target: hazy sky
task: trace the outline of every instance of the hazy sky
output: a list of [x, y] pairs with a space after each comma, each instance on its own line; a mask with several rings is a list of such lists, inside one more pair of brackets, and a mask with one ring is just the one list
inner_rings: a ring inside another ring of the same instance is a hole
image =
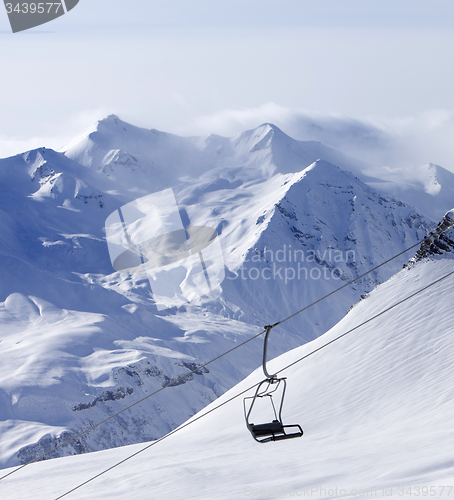
[[454, 64], [454, 1], [445, 0], [279, 0], [80, 0], [79, 5], [66, 15], [57, 20], [27, 32], [12, 35], [4, 7], [0, 4], [0, 157], [42, 145], [57, 147], [101, 118], [113, 113], [134, 124], [186, 135], [212, 132], [229, 135], [271, 120], [299, 139], [308, 138], [308, 120], [338, 129], [347, 124], [350, 140], [358, 129], [362, 140], [366, 136], [380, 142], [374, 135], [377, 131], [398, 136], [407, 149], [413, 147], [418, 163], [432, 161], [454, 170]]

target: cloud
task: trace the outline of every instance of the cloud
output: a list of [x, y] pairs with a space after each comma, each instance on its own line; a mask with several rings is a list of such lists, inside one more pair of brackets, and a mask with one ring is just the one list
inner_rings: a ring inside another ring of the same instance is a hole
[[[360, 119], [339, 114], [332, 114], [280, 106], [274, 103], [266, 103], [259, 107], [236, 110], [228, 109], [212, 114], [197, 117], [190, 126], [192, 130], [191, 134], [207, 134], [214, 133], [231, 137], [247, 129], [252, 129], [265, 122], [272, 122], [293, 138], [301, 140], [315, 140], [366, 162], [375, 168], [385, 166], [393, 168], [402, 167], [409, 168], [431, 163], [438, 164], [454, 172], [454, 112], [442, 109], [426, 111], [413, 116], [394, 116], [390, 117], [372, 116]], [[189, 132], [183, 129], [179, 132]]]
[[[367, 173], [373, 175], [374, 171], [383, 167], [412, 169], [430, 163], [434, 163], [454, 172], [454, 112], [446, 109], [430, 110], [411, 116], [370, 116], [363, 118], [352, 117], [336, 113], [324, 113], [317, 111], [286, 107], [270, 102], [254, 108], [226, 109], [210, 114], [188, 116], [186, 124], [170, 127], [165, 131], [188, 136], [217, 134], [230, 137], [266, 122], [275, 124], [291, 137], [300, 140], [314, 140], [339, 150], [370, 165], [371, 169]], [[113, 113], [135, 125], [151, 128], [156, 126], [155, 123], [147, 123], [143, 118], [138, 124], [134, 113], [127, 117], [119, 109], [98, 108], [82, 110], [53, 125], [53, 129], [62, 132], [51, 136], [51, 130], [47, 128], [42, 134], [34, 136], [9, 136], [4, 133], [0, 135], [0, 157], [5, 157], [43, 146], [57, 149], [81, 133], [97, 121]]]
[[203, 134], [213, 133], [230, 136], [235, 135], [247, 129], [252, 129], [265, 122], [269, 122], [276, 125], [293, 138], [301, 140], [314, 140], [343, 151], [360, 150], [368, 151], [383, 150], [390, 147], [391, 139], [383, 129], [371, 123], [338, 114], [329, 114], [304, 110], [286, 108], [273, 103], [268, 103], [256, 108], [251, 108], [240, 110], [224, 110], [214, 114], [197, 117], [194, 122], [197, 132]]
[[298, 136], [304, 136], [305, 140], [319, 140], [323, 142], [339, 145], [346, 140], [371, 147], [378, 147], [385, 138], [383, 133], [375, 127], [362, 121], [336, 114], [325, 114], [318, 112], [286, 108], [273, 103], [268, 103], [256, 108], [250, 108], [242, 110], [224, 110], [212, 115], [198, 117], [195, 121], [195, 125], [201, 132], [210, 130], [215, 133], [231, 135], [249, 128], [254, 128], [258, 125], [265, 122], [271, 122], [280, 127], [284, 127], [289, 135]]
[[449, 170], [454, 171], [454, 128], [454, 111], [439, 109], [426, 111], [414, 116], [387, 118], [376, 118], [372, 121], [391, 138], [392, 136], [394, 146], [392, 158], [390, 158], [390, 166], [399, 165], [405, 167], [412, 165], [421, 165], [431, 163], [440, 165]]
[[[57, 150], [69, 142], [97, 121], [115, 112], [104, 108], [97, 108], [84, 110], [73, 114], [62, 120], [54, 122], [52, 126], [48, 123], [42, 133], [34, 135], [10, 135], [0, 132], [0, 158], [12, 156], [41, 147], [51, 148]], [[57, 130], [60, 132], [52, 135], [52, 130]]]
[[5, 158], [16, 155], [23, 152], [41, 147], [47, 147], [54, 142], [54, 138], [48, 137], [9, 137], [4, 135], [0, 135], [0, 158]]

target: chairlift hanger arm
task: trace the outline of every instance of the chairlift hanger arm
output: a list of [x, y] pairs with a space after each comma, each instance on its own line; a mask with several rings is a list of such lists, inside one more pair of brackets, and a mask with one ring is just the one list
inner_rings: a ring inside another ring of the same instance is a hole
[[274, 379], [278, 376], [276, 374], [270, 375], [266, 368], [267, 354], [268, 340], [271, 329], [276, 325], [270, 325], [265, 327], [266, 332], [264, 340], [263, 361], [263, 370], [265, 375], [267, 379]]

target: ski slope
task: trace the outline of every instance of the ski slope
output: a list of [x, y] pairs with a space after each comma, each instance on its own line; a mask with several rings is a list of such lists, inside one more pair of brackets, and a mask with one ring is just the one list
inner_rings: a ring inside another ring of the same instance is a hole
[[[218, 409], [210, 411], [257, 383], [264, 377], [260, 368], [194, 417], [194, 422], [67, 496], [76, 499], [179, 499], [192, 500], [256, 498], [276, 499], [290, 497], [335, 498], [366, 498], [429, 496], [448, 499], [454, 495], [454, 430], [452, 426], [454, 411], [454, 310], [451, 305], [454, 285], [452, 245], [454, 234], [452, 229], [445, 234], [445, 249], [406, 267], [355, 305], [343, 319], [324, 335], [269, 362], [268, 370], [288, 377], [288, 388], [283, 415], [285, 423], [301, 423], [305, 433], [302, 438], [261, 445], [253, 441], [244, 423], [242, 397], [235, 398]], [[81, 456], [60, 458], [31, 465], [0, 481], [0, 496], [9, 499], [55, 499], [145, 447], [141, 444]]]

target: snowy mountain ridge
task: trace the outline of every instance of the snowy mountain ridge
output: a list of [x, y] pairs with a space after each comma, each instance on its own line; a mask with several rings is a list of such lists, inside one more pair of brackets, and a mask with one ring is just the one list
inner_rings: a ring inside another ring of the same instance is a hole
[[341, 153], [314, 142], [301, 143], [290, 138], [273, 125], [265, 124], [252, 131], [245, 132], [234, 138], [225, 138], [213, 135], [206, 138], [191, 137], [185, 138], [162, 132], [135, 127], [122, 121], [114, 114], [100, 121], [61, 150], [69, 158], [103, 175], [98, 175], [96, 187], [103, 190], [111, 190], [133, 199], [143, 193], [155, 192], [175, 184], [176, 179], [188, 176], [194, 178], [207, 172], [227, 168], [248, 170], [246, 177], [256, 181], [268, 177], [277, 172], [286, 173], [298, 171], [322, 157], [342, 166], [347, 166], [349, 162]]

